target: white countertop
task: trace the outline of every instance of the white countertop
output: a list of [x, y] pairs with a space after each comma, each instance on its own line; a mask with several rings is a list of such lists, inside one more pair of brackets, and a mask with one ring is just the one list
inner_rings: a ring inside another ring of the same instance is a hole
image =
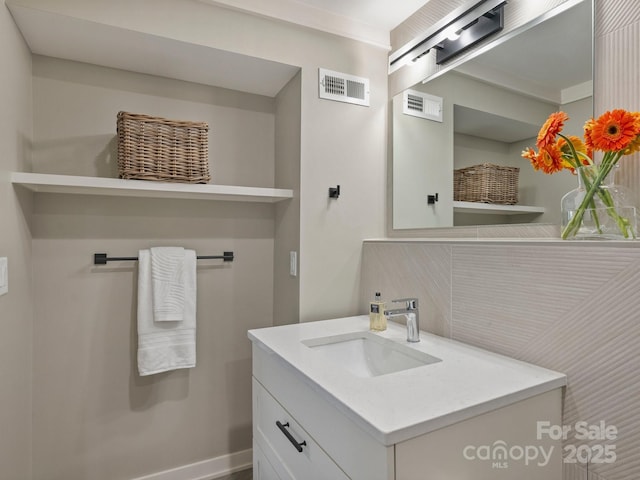
[[421, 343], [406, 343], [406, 327], [389, 321], [387, 330], [375, 334], [399, 342], [438, 358], [441, 362], [370, 378], [357, 377], [336, 365], [329, 365], [311, 348], [301, 342], [306, 340], [357, 331], [369, 331], [369, 316], [359, 316], [251, 330], [247, 334], [255, 344], [278, 356], [302, 375], [304, 380], [313, 384], [318, 392], [348, 415], [352, 420], [384, 445], [391, 445], [566, 385], [567, 379], [563, 374], [421, 331]]

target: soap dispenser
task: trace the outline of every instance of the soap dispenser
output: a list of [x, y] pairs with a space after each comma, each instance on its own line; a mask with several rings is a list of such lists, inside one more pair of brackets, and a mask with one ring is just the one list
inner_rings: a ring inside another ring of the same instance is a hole
[[370, 309], [369, 313], [370, 323], [370, 330], [375, 331], [382, 331], [386, 330], [387, 326], [387, 322], [386, 318], [384, 314], [385, 307], [385, 303], [381, 300], [381, 296], [380, 292], [376, 292], [374, 301], [370, 302]]

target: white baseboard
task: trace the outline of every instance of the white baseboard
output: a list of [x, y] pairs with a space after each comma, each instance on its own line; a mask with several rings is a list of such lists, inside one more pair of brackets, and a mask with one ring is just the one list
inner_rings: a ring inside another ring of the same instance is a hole
[[239, 471], [250, 468], [252, 464], [252, 449], [246, 450], [190, 464], [136, 478], [131, 480], [210, 480]]

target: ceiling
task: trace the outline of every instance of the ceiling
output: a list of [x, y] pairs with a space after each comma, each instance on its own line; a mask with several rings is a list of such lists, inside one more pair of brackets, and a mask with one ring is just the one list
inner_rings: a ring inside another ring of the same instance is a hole
[[301, 4], [321, 10], [323, 10], [389, 31], [393, 29], [405, 20], [421, 7], [426, 4], [430, 0], [404, 0], [400, 1], [394, 0], [296, 0]]
[[390, 49], [390, 31], [392, 30], [428, 2], [430, 0], [267, 0], [205, 0], [210, 3], [217, 4], [293, 23], [362, 41]]

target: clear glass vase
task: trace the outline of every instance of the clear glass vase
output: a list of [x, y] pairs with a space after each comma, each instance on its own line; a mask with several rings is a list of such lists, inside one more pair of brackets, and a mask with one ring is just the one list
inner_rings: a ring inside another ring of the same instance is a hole
[[572, 239], [589, 240], [632, 240], [636, 238], [637, 234], [636, 208], [632, 205], [632, 199], [628, 191], [623, 187], [614, 183], [615, 167], [608, 172], [602, 171], [598, 165], [592, 165], [577, 168], [578, 187], [564, 195], [561, 201], [562, 217], [562, 238], [568, 240]]

